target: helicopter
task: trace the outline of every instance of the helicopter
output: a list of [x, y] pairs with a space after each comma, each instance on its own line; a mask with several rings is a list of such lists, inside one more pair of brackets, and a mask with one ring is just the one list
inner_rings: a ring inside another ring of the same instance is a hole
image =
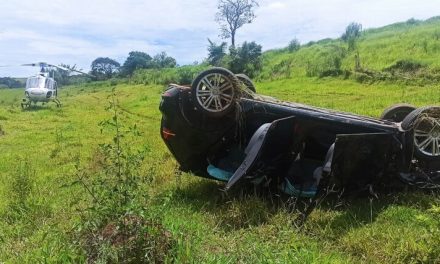
[[[70, 69], [62, 66], [58, 66], [44, 62], [39, 62], [37, 63], [22, 64], [18, 66], [27, 66], [38, 67], [40, 68], [40, 72], [34, 76], [28, 77], [26, 81], [25, 96], [22, 100], [21, 105], [22, 109], [29, 107], [34, 103], [34, 105], [40, 102], [45, 103], [52, 102], [56, 103], [57, 107], [61, 107], [61, 103], [58, 97], [58, 87], [57, 83], [54, 78], [55, 73], [54, 69], [58, 69], [63, 70], [69, 72], [76, 72], [81, 74], [85, 74], [91, 76], [87, 73], [74, 69]], [[7, 67], [6, 65], [1, 67]]]

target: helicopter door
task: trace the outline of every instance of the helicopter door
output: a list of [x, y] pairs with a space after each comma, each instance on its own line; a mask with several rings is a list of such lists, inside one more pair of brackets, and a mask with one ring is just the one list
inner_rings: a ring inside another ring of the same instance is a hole
[[54, 85], [55, 81], [53, 79], [47, 78], [45, 81], [45, 88], [52, 90], [56, 89], [55, 88], [55, 83]]

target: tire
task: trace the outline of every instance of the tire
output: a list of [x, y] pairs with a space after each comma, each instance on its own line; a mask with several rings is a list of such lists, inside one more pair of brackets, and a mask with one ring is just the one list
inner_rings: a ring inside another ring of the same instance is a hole
[[432, 106], [428, 107], [418, 108], [405, 117], [401, 124], [402, 129], [412, 132], [414, 153], [416, 157], [423, 161], [440, 160], [440, 107], [436, 106]]
[[196, 108], [208, 116], [213, 117], [222, 117], [234, 109], [236, 100], [239, 92], [239, 81], [233, 73], [226, 69], [215, 67], [202, 72], [195, 78], [191, 86], [191, 96]]
[[384, 110], [381, 116], [380, 117], [381, 119], [396, 122], [398, 123], [403, 121], [406, 116], [416, 109], [417, 108], [412, 105], [408, 104], [396, 104]]
[[252, 81], [247, 75], [243, 74], [237, 74], [235, 75], [242, 84], [248, 89], [255, 93], [256, 93], [256, 89], [255, 86]]

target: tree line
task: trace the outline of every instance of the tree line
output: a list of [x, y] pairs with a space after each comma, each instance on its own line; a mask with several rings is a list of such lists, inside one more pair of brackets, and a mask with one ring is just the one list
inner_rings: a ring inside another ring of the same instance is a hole
[[126, 77], [132, 75], [135, 70], [140, 69], [152, 69], [173, 68], [177, 66], [176, 60], [172, 57], [168, 56], [166, 52], [162, 52], [152, 57], [148, 53], [139, 51], [131, 51], [125, 61], [122, 65], [115, 60], [107, 57], [99, 57], [94, 60], [91, 65], [91, 75], [95, 76], [95, 78], [99, 80], [103, 80], [111, 78], [117, 76]]

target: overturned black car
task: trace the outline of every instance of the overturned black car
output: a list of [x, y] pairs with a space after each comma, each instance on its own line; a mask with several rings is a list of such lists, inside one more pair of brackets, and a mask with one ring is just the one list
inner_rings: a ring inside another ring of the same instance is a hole
[[419, 108], [404, 104], [396, 105], [385, 110], [380, 119], [361, 116], [293, 103], [279, 101], [274, 98], [258, 95], [251, 80], [243, 74], [234, 74], [224, 68], [211, 68], [198, 75], [190, 87], [171, 84], [163, 94], [160, 109], [162, 113], [161, 135], [165, 143], [180, 165], [182, 171], [226, 182], [226, 190], [238, 183], [271, 184], [289, 195], [308, 197], [313, 197], [324, 181], [346, 190], [357, 190], [398, 179], [406, 183], [434, 189], [440, 182], [440, 107], [436, 106]]

